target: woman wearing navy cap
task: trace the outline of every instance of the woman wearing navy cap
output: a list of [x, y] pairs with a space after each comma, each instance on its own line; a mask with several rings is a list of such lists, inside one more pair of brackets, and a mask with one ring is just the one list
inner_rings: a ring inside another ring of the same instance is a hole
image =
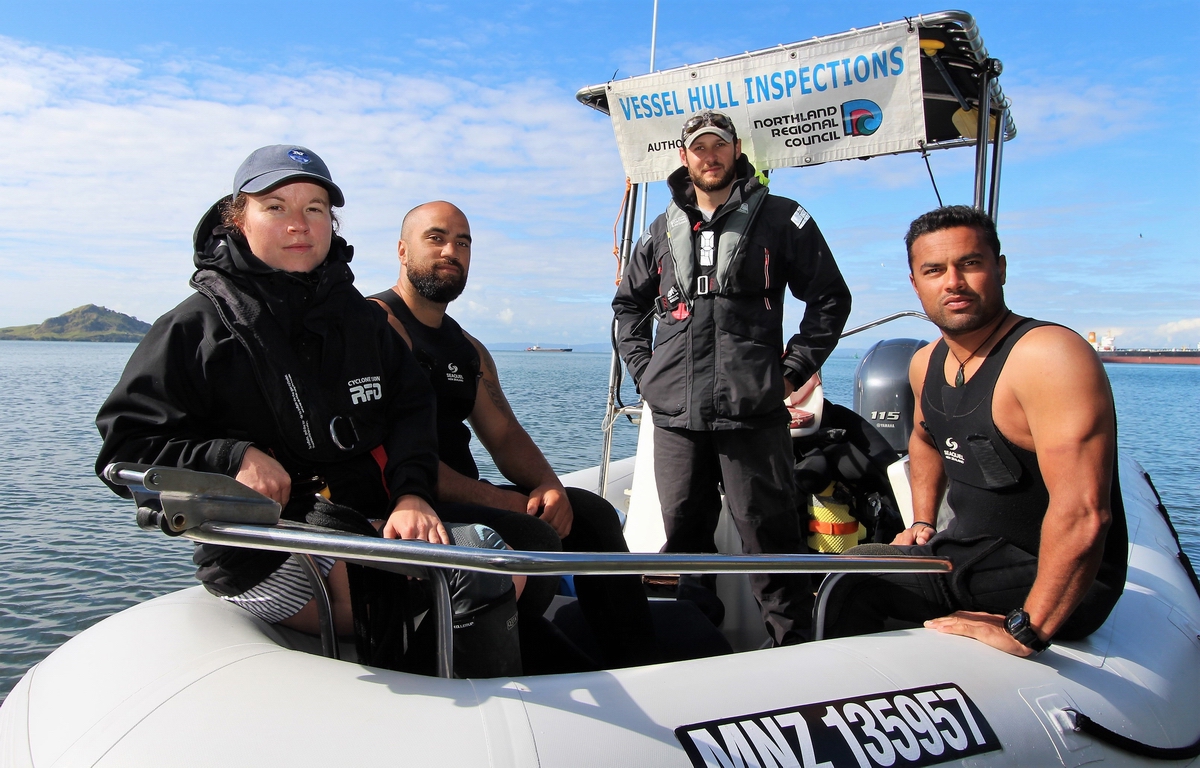
[[[195, 294], [157, 320], [133, 354], [120, 381], [96, 417], [103, 442], [96, 471], [117, 460], [227, 474], [283, 505], [285, 518], [303, 519], [314, 503], [312, 491], [293, 494], [293, 481], [320, 476], [327, 483], [331, 501], [381, 521], [383, 536], [449, 544], [453, 542], [503, 547], [491, 529], [469, 526], [448, 532], [430, 506], [438, 468], [432, 391], [407, 347], [397, 341], [382, 312], [353, 288], [352, 249], [338, 233], [333, 207], [345, 201], [322, 159], [304, 147], [277, 144], [254, 151], [236, 172], [233, 193], [210, 207], [194, 233]], [[194, 555], [198, 577], [210, 591], [267, 621], [314, 633], [318, 626], [311, 590], [299, 567], [286, 554], [198, 544]], [[458, 574], [455, 610], [478, 609], [505, 620], [516, 611], [509, 577]], [[329, 579], [338, 633], [349, 633], [354, 625], [345, 563], [317, 557]], [[520, 671], [502, 663], [493, 673]]]

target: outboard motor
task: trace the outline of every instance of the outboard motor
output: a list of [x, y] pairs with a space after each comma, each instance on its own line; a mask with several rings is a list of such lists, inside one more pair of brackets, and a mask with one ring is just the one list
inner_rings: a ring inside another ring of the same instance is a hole
[[929, 343], [923, 340], [909, 339], [887, 339], [874, 344], [862, 358], [855, 372], [854, 410], [881, 433], [895, 451], [907, 454], [909, 438], [913, 428], [914, 398], [908, 376], [910, 361], [916, 351]]

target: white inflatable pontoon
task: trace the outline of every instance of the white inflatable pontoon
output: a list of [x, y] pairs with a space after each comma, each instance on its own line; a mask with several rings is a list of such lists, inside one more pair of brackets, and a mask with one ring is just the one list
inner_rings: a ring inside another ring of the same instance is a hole
[[[952, 764], [977, 766], [1138, 765], [1153, 763], [1074, 730], [1074, 710], [1138, 742], [1165, 748], [1192, 745], [1200, 731], [1200, 597], [1180, 561], [1180, 549], [1142, 467], [1123, 456], [1122, 479], [1130, 541], [1129, 582], [1105, 626], [1082, 642], [1058, 642], [1034, 660], [1013, 657], [972, 640], [918, 628], [606, 672], [483, 680], [434, 678], [386, 671], [321, 656], [317, 642], [272, 627], [195, 587], [146, 602], [107, 619], [64, 644], [22, 679], [0, 709], [0, 767], [322, 765], [540, 766], [544, 768], [599, 766], [827, 767]], [[455, 548], [376, 540], [372, 544], [408, 549], [408, 563], [466, 558]], [[745, 586], [735, 581], [733, 589], [721, 588], [732, 617], [758, 614]], [[529, 567], [546, 556], [513, 553], [510, 570], [551, 571]], [[622, 490], [629, 486], [630, 460], [614, 464], [613, 480]], [[208, 522], [200, 527], [215, 532], [257, 527]], [[321, 551], [314, 538], [303, 550]]]

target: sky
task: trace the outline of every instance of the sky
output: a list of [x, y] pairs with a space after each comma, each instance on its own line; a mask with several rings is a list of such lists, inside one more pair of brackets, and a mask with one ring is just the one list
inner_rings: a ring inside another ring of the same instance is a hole
[[[652, 0], [522, 3], [290, 2], [286, 4], [142, 2], [2, 2], [0, 14], [0, 326], [33, 324], [83, 304], [95, 303], [150, 321], [190, 295], [191, 233], [207, 207], [229, 191], [237, 164], [259, 145], [296, 142], [320, 153], [347, 197], [342, 232], [355, 247], [356, 285], [369, 294], [395, 282], [398, 223], [408, 209], [430, 199], [448, 199], [468, 213], [475, 241], [469, 287], [450, 312], [484, 343], [581, 344], [606, 339], [615, 274], [612, 235], [625, 180], [608, 118], [575, 102], [578, 88], [649, 71]], [[1005, 64], [1001, 84], [1011, 103], [1019, 135], [1005, 147], [998, 227], [1009, 265], [1006, 297], [1015, 311], [1116, 338], [1119, 347], [1200, 344], [1200, 181], [1200, 90], [1194, 52], [1200, 47], [1200, 2], [1017, 2], [970, 5], [989, 53]], [[771, 190], [800, 201], [819, 224], [855, 296], [851, 326], [918, 305], [909, 285], [902, 238], [909, 221], [938, 204], [920, 157], [907, 155], [775, 172]], [[803, 3], [758, 0], [750, 4], [660, 0], [655, 68], [662, 69], [944, 9], [889, 2]], [[970, 203], [972, 151], [932, 153], [930, 161], [945, 202]], [[893, 336], [932, 337], [932, 325], [909, 319], [843, 342], [858, 347]], [[649, 189], [650, 216], [664, 210], [666, 191], [661, 183]], [[787, 324], [797, 326], [803, 306], [789, 298]]]

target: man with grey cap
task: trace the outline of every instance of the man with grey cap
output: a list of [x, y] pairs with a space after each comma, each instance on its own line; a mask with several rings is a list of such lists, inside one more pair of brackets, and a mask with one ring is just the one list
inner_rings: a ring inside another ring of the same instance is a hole
[[[229, 475], [281, 504], [284, 518], [375, 536], [374, 519], [385, 537], [503, 548], [498, 536], [482, 526], [448, 531], [431, 507], [438, 474], [433, 392], [411, 353], [389, 327], [384, 312], [356, 291], [348, 264], [354, 251], [338, 233], [334, 211], [345, 199], [320, 157], [300, 145], [273, 145], [254, 151], [236, 172], [233, 193], [211, 206], [194, 231], [194, 294], [158, 319], [133, 353], [120, 380], [96, 417], [103, 440], [96, 471], [118, 461], [176, 467]], [[318, 626], [316, 605], [303, 572], [286, 554], [203, 544], [196, 548], [197, 577], [214, 593], [263, 620], [313, 634]], [[371, 575], [329, 558], [315, 558], [329, 582], [337, 632], [358, 634], [361, 661], [379, 666], [401, 666], [408, 621], [425, 595], [410, 591], [405, 577]], [[455, 615], [472, 614], [455, 636], [457, 672], [472, 676], [520, 673], [514, 588], [509, 576], [490, 581], [457, 570], [451, 577]], [[328, 502], [316, 492], [327, 488]]]
[[[680, 168], [667, 179], [673, 200], [637, 243], [613, 301], [620, 353], [653, 415], [655, 475], [667, 537], [664, 552], [716, 552], [714, 534], [721, 506], [720, 482], [746, 553], [790, 553], [807, 551], [797, 507], [785, 397], [812, 377], [834, 348], [850, 311], [851, 295], [813, 218], [795, 201], [769, 194], [742, 150], [733, 121], [720, 112], [704, 111], [688, 119], [681, 132]], [[807, 575], [752, 575], [751, 583], [771, 639], [777, 646], [806, 640], [813, 594]], [[798, 333], [784, 345], [782, 329], [785, 288], [807, 305]], [[658, 321], [652, 344], [651, 316]]]

